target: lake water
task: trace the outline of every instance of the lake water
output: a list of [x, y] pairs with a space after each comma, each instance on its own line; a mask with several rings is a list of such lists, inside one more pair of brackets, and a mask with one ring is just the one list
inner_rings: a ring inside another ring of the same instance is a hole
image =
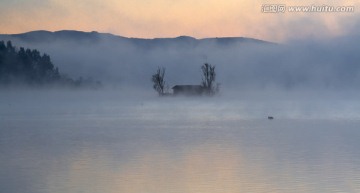
[[[0, 93], [0, 192], [13, 193], [133, 193], [183, 193], [298, 192], [360, 192], [360, 108], [359, 95], [353, 93], [334, 96], [326, 94], [301, 96], [297, 93], [267, 94], [262, 93], [244, 94], [237, 97], [222, 96], [211, 98], [159, 98], [150, 94], [131, 97], [120, 92], [108, 93], [97, 91], [93, 92], [27, 91], [9, 91]], [[267, 120], [268, 115], [275, 116], [274, 120]]]

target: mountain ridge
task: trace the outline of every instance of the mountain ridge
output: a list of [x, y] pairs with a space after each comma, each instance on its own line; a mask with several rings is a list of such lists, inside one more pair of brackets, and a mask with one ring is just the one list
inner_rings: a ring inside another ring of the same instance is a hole
[[221, 37], [199, 38], [199, 39], [189, 36], [184, 35], [175, 37], [151, 38], [147, 38], [127, 37], [113, 34], [109, 33], [100, 33], [96, 31], [87, 32], [74, 30], [62, 30], [53, 32], [45, 30], [37, 30], [23, 33], [15, 34], [0, 34], [0, 38], [4, 40], [4, 38], [17, 39], [25, 42], [32, 43], [40, 43], [56, 41], [60, 40], [82, 42], [91, 42], [95, 43], [100, 41], [103, 39], [107, 39], [111, 41], [121, 41], [125, 42], [134, 43], [141, 46], [150, 47], [168, 43], [172, 44], [174, 43], [184, 45], [192, 46], [196, 46], [200, 44], [209, 44], [214, 43], [218, 45], [222, 45], [227, 46], [240, 43], [248, 43], [271, 44], [277, 44], [272, 42], [252, 38], [242, 37]]

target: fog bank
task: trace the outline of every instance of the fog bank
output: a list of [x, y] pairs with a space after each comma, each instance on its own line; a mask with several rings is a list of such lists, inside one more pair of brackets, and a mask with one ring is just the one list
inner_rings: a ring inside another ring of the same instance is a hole
[[37, 49], [50, 55], [54, 64], [60, 68], [62, 72], [74, 77], [82, 76], [86, 78], [90, 76], [103, 82], [110, 87], [123, 88], [135, 88], [152, 90], [151, 76], [160, 65], [166, 68], [166, 81], [170, 87], [179, 84], [199, 84], [201, 80], [201, 71], [200, 67], [203, 63], [207, 62], [216, 66], [217, 80], [225, 90], [264, 89], [311, 89], [315, 90], [322, 89], [359, 89], [360, 78], [359, 74], [360, 70], [358, 63], [360, 56], [357, 52], [360, 48], [358, 35], [326, 40], [291, 41], [285, 44], [268, 43], [253, 41], [239, 41], [231, 43], [231, 39], [226, 43], [219, 43], [219, 39], [209, 39], [200, 43], [195, 43], [199, 40], [188, 37], [181, 37], [173, 39], [161, 39], [152, 43], [144, 39], [130, 39], [104, 34], [94, 33], [96, 38], [92, 37], [78, 38], [61, 37], [44, 41], [6, 36], [0, 36], [4, 39], [11, 39], [16, 46], [22, 46]]

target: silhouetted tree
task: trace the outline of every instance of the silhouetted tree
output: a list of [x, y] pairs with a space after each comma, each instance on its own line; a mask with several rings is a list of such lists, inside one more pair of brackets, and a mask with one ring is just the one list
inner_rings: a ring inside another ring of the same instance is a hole
[[158, 67], [157, 71], [156, 73], [152, 75], [153, 88], [157, 91], [160, 96], [165, 94], [165, 89], [166, 89], [164, 77], [165, 77], [165, 68], [163, 67]]
[[26, 49], [21, 46], [18, 50], [12, 45], [11, 41], [7, 41], [6, 45], [4, 41], [0, 41], [0, 84], [5, 85], [17, 83], [36, 86], [40, 85], [55, 84], [64, 86], [77, 87], [85, 85], [88, 87], [92, 87], [97, 88], [101, 86], [100, 82], [92, 80], [91, 78], [85, 79], [79, 79], [79, 81], [75, 81], [72, 79], [60, 74], [58, 68], [54, 66], [49, 55], [45, 54], [41, 55], [39, 51], [37, 50]]
[[206, 94], [212, 95], [218, 92], [219, 90], [219, 84], [217, 84], [215, 85], [216, 74], [215, 70], [215, 66], [210, 65], [212, 64], [205, 63], [202, 67], [201, 65], [202, 73], [202, 86], [204, 87]]

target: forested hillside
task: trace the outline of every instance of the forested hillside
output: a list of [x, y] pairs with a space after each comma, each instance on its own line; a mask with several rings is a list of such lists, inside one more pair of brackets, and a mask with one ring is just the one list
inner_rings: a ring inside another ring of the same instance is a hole
[[22, 47], [18, 49], [14, 46], [13, 46], [11, 41], [5, 42], [0, 40], [0, 85], [15, 85], [38, 86], [45, 86], [54, 85], [68, 87], [85, 87], [98, 88], [102, 85], [99, 81], [95, 81], [90, 78], [84, 79], [81, 77], [75, 80], [64, 75], [60, 73], [58, 68], [54, 66], [49, 55], [45, 54], [41, 54], [38, 50], [34, 49], [26, 49]]

